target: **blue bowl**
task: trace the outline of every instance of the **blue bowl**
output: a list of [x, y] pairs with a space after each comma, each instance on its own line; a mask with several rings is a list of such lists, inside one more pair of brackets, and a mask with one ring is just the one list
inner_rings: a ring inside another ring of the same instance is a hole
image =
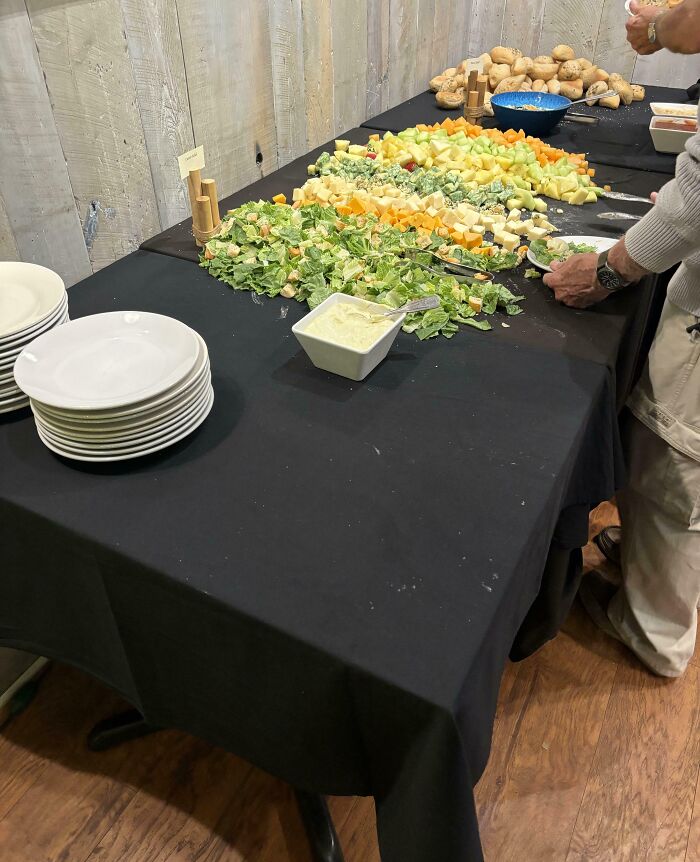
[[[494, 95], [491, 100], [497, 127], [504, 132], [512, 128], [517, 131], [522, 129], [528, 136], [541, 137], [552, 131], [565, 115], [572, 101], [563, 96], [539, 92], [511, 92]], [[532, 105], [541, 109], [536, 111], [518, 110], [520, 105]]]

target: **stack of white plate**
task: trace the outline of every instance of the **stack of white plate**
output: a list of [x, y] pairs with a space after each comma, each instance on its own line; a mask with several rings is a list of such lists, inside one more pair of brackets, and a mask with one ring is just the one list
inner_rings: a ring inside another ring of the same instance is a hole
[[207, 346], [199, 334], [181, 322], [165, 316], [144, 312], [111, 312], [78, 319], [39, 337], [23, 350], [16, 362], [14, 370], [17, 383], [30, 398], [39, 437], [49, 449], [67, 458], [93, 462], [120, 461], [156, 452], [181, 440], [202, 423], [210, 411], [214, 399]]
[[16, 384], [13, 374], [13, 364], [26, 345], [39, 335], [63, 323], [68, 320], [68, 303], [66, 289], [60, 276], [47, 268], [35, 264], [19, 262], [0, 262], [0, 414], [20, 409], [28, 405], [29, 401], [27, 397]]

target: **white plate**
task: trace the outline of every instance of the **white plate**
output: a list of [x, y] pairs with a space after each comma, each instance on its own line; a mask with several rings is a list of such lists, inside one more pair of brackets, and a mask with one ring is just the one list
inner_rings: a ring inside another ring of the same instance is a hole
[[0, 369], [4, 371], [13, 367], [14, 363], [21, 352], [34, 338], [52, 329], [69, 321], [68, 311], [64, 310], [60, 316], [50, 319], [49, 323], [43, 324], [25, 340], [20, 340], [15, 344], [8, 347], [0, 352]]
[[0, 338], [5, 338], [30, 327], [50, 315], [65, 295], [65, 286], [60, 276], [51, 270], [37, 264], [12, 261], [0, 262]]
[[198, 403], [211, 386], [211, 375], [206, 375], [199, 384], [178, 403], [159, 413], [153, 418], [143, 421], [136, 417], [137, 421], [122, 422], [107, 426], [82, 423], [66, 423], [41, 411], [36, 402], [31, 403], [36, 418], [45, 428], [56, 436], [97, 445], [106, 441], [114, 441], [148, 435], [178, 420], [184, 415], [190, 412], [194, 404]]
[[[555, 237], [566, 242], [580, 244], [586, 244], [594, 247], [598, 253], [600, 253], [613, 247], [618, 241], [618, 239], [590, 236], [565, 236], [561, 237]], [[537, 267], [547, 272], [552, 272], [551, 267], [542, 263], [535, 257], [533, 252], [528, 247], [527, 257], [530, 262]]]
[[67, 317], [68, 309], [68, 304], [67, 293], [52, 312], [41, 320], [28, 328], [5, 338], [0, 338], [0, 358], [13, 351], [19, 352], [21, 348], [27, 344], [40, 334], [56, 325], [58, 320]]
[[698, 115], [698, 106], [695, 104], [671, 103], [659, 102], [654, 102], [650, 104], [652, 112], [655, 116], [671, 117], [691, 119], [696, 119]]
[[26, 397], [21, 390], [17, 389], [15, 393], [4, 397], [0, 401], [0, 409], [11, 406], [17, 403], [26, 399]]
[[194, 418], [189, 426], [182, 430], [171, 439], [158, 441], [158, 444], [126, 453], [120, 452], [109, 454], [102, 454], [98, 456], [70, 452], [59, 447], [49, 441], [38, 426], [37, 428], [38, 434], [43, 443], [52, 451], [66, 458], [81, 461], [95, 463], [102, 463], [126, 460], [151, 454], [173, 445], [186, 437], [202, 424], [211, 410], [214, 400], [214, 394], [212, 389], [210, 396], [201, 413]]
[[27, 395], [46, 404], [65, 409], [84, 410], [112, 409], [148, 399], [162, 393], [186, 377], [195, 365], [200, 351], [197, 335], [185, 324], [172, 318], [147, 312], [126, 311], [104, 313], [78, 319], [43, 334], [24, 349], [15, 363], [14, 372], [18, 384]]
[[63, 421], [75, 423], [106, 426], [116, 422], [134, 423], [138, 421], [149, 421], [159, 415], [160, 410], [168, 408], [188, 397], [190, 390], [200, 384], [203, 378], [210, 375], [210, 369], [206, 345], [199, 335], [195, 333], [200, 348], [196, 363], [189, 375], [161, 395], [120, 409], [108, 410], [83, 411], [57, 408], [38, 401], [34, 402], [42, 412]]
[[22, 401], [14, 402], [10, 404], [4, 406], [0, 404], [0, 414], [4, 414], [18, 410], [23, 409], [29, 405], [29, 398], [25, 396], [25, 397]]
[[0, 365], [6, 365], [9, 363], [14, 365], [16, 359], [28, 344], [30, 344], [33, 340], [56, 326], [60, 326], [68, 321], [68, 307], [61, 308], [57, 314], [50, 317], [45, 321], [37, 325], [32, 331], [27, 338], [18, 338], [13, 344], [4, 345], [0, 345]]
[[200, 413], [206, 402], [210, 399], [212, 388], [209, 384], [198, 397], [184, 410], [156, 427], [138, 431], [134, 434], [108, 438], [84, 440], [57, 432], [47, 425], [35, 413], [35, 421], [37, 425], [48, 438], [57, 445], [75, 451], [98, 455], [103, 452], [131, 451], [135, 449], [154, 444], [160, 440], [170, 436], [175, 432], [184, 428]]

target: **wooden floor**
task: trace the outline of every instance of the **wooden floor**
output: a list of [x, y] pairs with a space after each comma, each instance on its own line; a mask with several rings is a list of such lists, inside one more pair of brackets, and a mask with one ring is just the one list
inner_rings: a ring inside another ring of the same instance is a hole
[[[700, 862], [700, 795], [696, 791], [700, 777], [700, 665], [696, 661], [679, 681], [663, 681], [649, 676], [623, 648], [596, 631], [577, 608], [559, 637], [529, 660], [507, 668], [502, 684], [490, 763], [476, 791], [486, 862]], [[310, 862], [305, 840], [288, 788], [233, 756], [178, 732], [163, 732], [98, 755], [85, 750], [84, 737], [95, 721], [122, 707], [114, 695], [77, 671], [55, 666], [45, 677], [35, 702], [0, 733], [0, 862], [286, 862]], [[368, 800], [339, 798], [330, 801], [347, 862], [380, 862], [375, 840], [373, 806]]]

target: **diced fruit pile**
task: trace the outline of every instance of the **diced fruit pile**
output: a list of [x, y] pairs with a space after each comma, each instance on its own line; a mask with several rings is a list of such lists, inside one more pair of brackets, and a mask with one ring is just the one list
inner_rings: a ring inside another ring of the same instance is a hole
[[[450, 338], [463, 324], [484, 330], [492, 328], [483, 315], [493, 314], [498, 307], [507, 315], [519, 314], [521, 297], [479, 273], [470, 283], [458, 283], [453, 276], [434, 273], [435, 260], [431, 252], [448, 256], [453, 247], [435, 235], [421, 239], [415, 231], [403, 232], [371, 215], [350, 215], [341, 219], [333, 207], [314, 204], [296, 209], [281, 202], [262, 202], [246, 204], [226, 214], [218, 236], [207, 242], [201, 263], [210, 273], [235, 289], [305, 301], [313, 308], [336, 291], [397, 307], [411, 300], [435, 294], [440, 297], [440, 306], [424, 313], [408, 315], [403, 328], [423, 339], [442, 334]], [[517, 261], [517, 255], [500, 254], [488, 259], [488, 266], [495, 269], [513, 266]], [[458, 249], [459, 259], [469, 262], [471, 253]]]

